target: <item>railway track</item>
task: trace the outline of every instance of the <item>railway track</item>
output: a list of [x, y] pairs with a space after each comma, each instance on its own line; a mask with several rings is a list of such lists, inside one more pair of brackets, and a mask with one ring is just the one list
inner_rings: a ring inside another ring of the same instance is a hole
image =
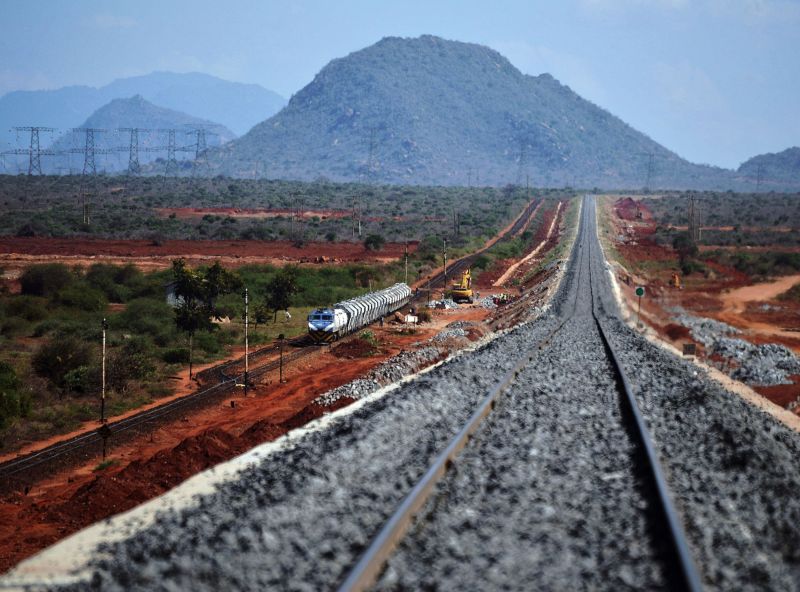
[[[704, 584], [711, 590], [800, 590], [800, 557], [793, 542], [800, 539], [800, 478], [796, 470], [800, 437], [711, 382], [692, 374], [694, 367], [655, 348], [619, 322], [588, 208], [567, 272], [549, 312], [471, 352], [463, 353], [414, 379], [362, 400], [287, 438], [253, 452], [247, 466], [207, 474], [199, 480], [219, 479], [200, 497], [178, 487], [132, 517], [118, 517], [101, 528], [126, 536], [97, 544], [96, 533], [70, 539], [0, 579], [0, 587], [12, 585], [81, 590], [91, 585], [105, 590], [332, 589], [344, 586], [399, 508], [417, 499], [416, 517], [395, 533], [400, 542], [383, 562], [369, 560], [376, 589], [697, 589], [697, 580], [680, 546], [682, 524]], [[659, 479], [637, 434], [639, 421], [628, 406], [631, 387], [659, 451], [663, 470]], [[659, 501], [659, 481], [668, 483], [682, 520]], [[54, 566], [64, 556], [77, 557], [77, 571], [60, 571]], [[432, 495], [413, 494], [425, 482]], [[141, 520], [149, 512], [157, 512], [156, 520]], [[441, 469], [443, 476], [425, 477]]]
[[[611, 464], [635, 485], [628, 487], [603, 487], [602, 476], [594, 481], [598, 484], [596, 495], [609, 497], [609, 512], [619, 505], [624, 522], [633, 524], [647, 550], [633, 558], [624, 552], [610, 553], [597, 562], [605, 581], [617, 581], [620, 566], [627, 566], [639, 588], [700, 591], [702, 586], [660, 462], [632, 390], [631, 383], [607, 337], [601, 309], [595, 297], [595, 243], [589, 233], [595, 206], [584, 204], [582, 225], [576, 246], [577, 265], [572, 268], [574, 287], [571, 309], [552, 330], [514, 364], [494, 386], [384, 524], [339, 588], [339, 592], [379, 589], [424, 589], [440, 583], [458, 565], [445, 549], [454, 546], [453, 538], [470, 538], [475, 532], [456, 528], [469, 508], [493, 506], [490, 497], [509, 493], [487, 493], [483, 486], [465, 494], [458, 479], [447, 479], [448, 467], [457, 466], [462, 481], [467, 473], [472, 483], [485, 483], [485, 474], [493, 474], [499, 465], [511, 472], [530, 470], [531, 461], [523, 456], [518, 463], [502, 465], [503, 459], [495, 439], [509, 434], [497, 425], [514, 417], [512, 411], [491, 413], [530, 397], [530, 390], [542, 372], [546, 353], [559, 360], [565, 358], [578, 333], [592, 336], [590, 347], [605, 354], [594, 358], [595, 380], [587, 397], [602, 395], [604, 381], [607, 394], [616, 391], [619, 413], [606, 411], [615, 402], [608, 398], [600, 401], [597, 417], [618, 422], [616, 447], [626, 451], [623, 455], [609, 446], [606, 452]], [[530, 421], [529, 430], [517, 433], [513, 445], [522, 449], [535, 445], [536, 424]], [[449, 581], [449, 587], [469, 587], [474, 575], [467, 571], [468, 577]], [[512, 486], [511, 491], [521, 499], [535, 498], [534, 491]], [[539, 582], [545, 588], [581, 585], [563, 580]], [[510, 543], [535, 556], [539, 541], [527, 548], [524, 541], [514, 540]], [[476, 446], [480, 447], [460, 466], [459, 455]], [[632, 498], [641, 516], [624, 510]], [[528, 526], [534, 533], [542, 517], [537, 515]], [[590, 541], [586, 541], [584, 552], [599, 554]], [[595, 463], [594, 469], [608, 472], [609, 464]], [[391, 563], [392, 556], [401, 543], [400, 558]], [[563, 443], [554, 439], [547, 444], [557, 447]], [[516, 524], [525, 523], [527, 517], [521, 516]], [[458, 544], [460, 552], [470, 543]], [[527, 567], [537, 562], [525, 560]], [[560, 371], [556, 364], [549, 370]], [[504, 550], [513, 555], [513, 547]], [[649, 560], [655, 567], [645, 567]], [[383, 571], [389, 562], [388, 575]], [[548, 501], [558, 507], [557, 500]]]
[[447, 267], [447, 271], [443, 270], [433, 275], [424, 285], [424, 290], [421, 286], [413, 300], [418, 302], [425, 298], [429, 298], [429, 294], [435, 289], [443, 290], [447, 288], [449, 279], [458, 278], [463, 271], [471, 266], [477, 257], [498, 243], [509, 240], [515, 236], [531, 222], [531, 218], [542, 199], [533, 199], [511, 227], [493, 244], [453, 261]]

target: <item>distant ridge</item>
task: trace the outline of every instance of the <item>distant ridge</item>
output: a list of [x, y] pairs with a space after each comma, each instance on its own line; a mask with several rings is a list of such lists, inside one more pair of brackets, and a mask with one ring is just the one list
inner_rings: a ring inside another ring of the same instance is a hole
[[256, 167], [273, 177], [307, 180], [323, 177], [334, 180], [424, 184], [524, 184], [528, 176], [534, 185], [627, 188], [657, 187], [735, 188], [750, 183], [729, 170], [689, 163], [613, 115], [586, 100], [548, 74], [524, 75], [504, 57], [488, 47], [426, 36], [411, 39], [391, 37], [325, 65], [311, 83], [295, 94], [283, 110], [219, 150], [213, 160], [218, 173], [251, 176]]
[[741, 164], [737, 172], [741, 175], [753, 179], [760, 179], [762, 188], [767, 189], [775, 187], [780, 187], [788, 183], [800, 184], [800, 147], [792, 147], [778, 153], [769, 153], [755, 156]]
[[[217, 121], [238, 135], [244, 134], [254, 125], [276, 113], [286, 102], [281, 96], [258, 85], [230, 82], [207, 74], [191, 73], [155, 72], [147, 75], [118, 79], [103, 87], [73, 86], [43, 91], [14, 91], [0, 97], [0, 140], [6, 144], [2, 149], [17, 145], [15, 135], [9, 131], [11, 127], [37, 125], [67, 129], [79, 126], [99, 108], [116, 98], [129, 98], [137, 94], [157, 105], [211, 121]], [[27, 138], [21, 137], [22, 144], [27, 147]], [[43, 136], [41, 141], [45, 142], [49, 139]]]
[[[216, 146], [233, 139], [236, 135], [223, 125], [173, 110], [154, 105], [139, 95], [125, 99], [115, 99], [94, 112], [80, 127], [106, 129], [108, 133], [98, 134], [96, 141], [96, 148], [101, 149], [128, 145], [130, 135], [124, 134], [118, 135], [114, 133], [117, 128], [177, 129], [176, 146], [189, 146], [194, 140], [186, 134], [192, 125], [205, 128], [213, 133], [208, 135], [207, 142], [209, 147]], [[108, 172], [118, 172], [126, 169], [128, 164], [128, 152], [121, 152], [112, 156], [97, 156], [98, 167]], [[83, 138], [78, 134], [68, 134], [55, 142], [52, 148], [57, 151], [83, 147]], [[45, 172], [54, 172], [58, 162], [69, 162], [73, 169], [82, 167], [82, 156], [78, 155], [69, 160], [55, 161], [49, 158], [44, 160], [43, 165]], [[139, 138], [140, 148], [167, 144], [163, 134], [142, 134]], [[139, 160], [142, 165], [164, 157], [166, 153], [155, 153], [142, 150], [139, 154]], [[193, 158], [194, 154], [185, 154], [181, 158]]]

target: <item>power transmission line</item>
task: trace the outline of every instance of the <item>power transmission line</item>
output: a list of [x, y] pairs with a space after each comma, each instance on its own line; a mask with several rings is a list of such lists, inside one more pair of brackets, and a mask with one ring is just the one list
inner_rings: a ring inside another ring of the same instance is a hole
[[759, 192], [764, 176], [764, 165], [760, 163], [757, 166], [757, 184], [756, 191]]
[[194, 161], [193, 174], [201, 169], [207, 174], [204, 176], [210, 176], [210, 166], [207, 157], [207, 136], [217, 136], [218, 134], [205, 127], [199, 126], [190, 126], [191, 130], [186, 132], [187, 135], [193, 135], [195, 139], [194, 143], [186, 147], [183, 151], [194, 150]]
[[700, 241], [701, 235], [699, 208], [694, 196], [689, 197], [688, 214], [688, 226], [689, 238], [692, 243], [696, 245]]
[[29, 158], [28, 175], [42, 174], [41, 163], [41, 156], [45, 155], [49, 156], [56, 155], [54, 151], [41, 149], [40, 144], [40, 132], [53, 133], [57, 128], [38, 126], [20, 126], [12, 128], [18, 136], [20, 132], [30, 132], [30, 143], [28, 149], [16, 149], [5, 153], [21, 155], [27, 154]]
[[654, 172], [654, 165], [655, 155], [652, 151], [647, 153], [640, 153], [643, 155], [648, 157], [647, 163], [646, 174], [646, 179], [643, 191], [650, 191], [651, 187], [651, 182], [653, 178]]

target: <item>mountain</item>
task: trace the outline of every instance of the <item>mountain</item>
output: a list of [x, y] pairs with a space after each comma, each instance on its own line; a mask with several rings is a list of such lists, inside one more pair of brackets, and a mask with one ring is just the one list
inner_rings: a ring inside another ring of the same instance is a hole
[[[12, 146], [28, 147], [28, 136], [21, 134], [18, 142], [10, 128], [16, 126], [46, 126], [67, 129], [80, 126], [93, 112], [114, 99], [140, 95], [154, 104], [212, 121], [218, 121], [238, 135], [244, 134], [254, 125], [277, 112], [286, 102], [281, 96], [258, 85], [229, 82], [206, 74], [155, 72], [147, 75], [117, 80], [103, 87], [73, 86], [48, 91], [15, 91], [0, 97], [0, 141], [6, 144], [2, 149]], [[50, 142], [49, 135], [42, 134], [42, 146]]]
[[[190, 147], [198, 140], [191, 134], [191, 127], [201, 127], [208, 130], [206, 141], [209, 147], [218, 146], [235, 138], [235, 134], [225, 126], [177, 111], [157, 106], [138, 95], [131, 98], [113, 100], [93, 113], [80, 127], [109, 130], [95, 135], [95, 146], [98, 151], [118, 147], [128, 148], [130, 140], [129, 132], [114, 133], [119, 128], [176, 129], [176, 147], [188, 150], [177, 155], [179, 159], [194, 158], [194, 154]], [[165, 146], [168, 140], [166, 132], [139, 132], [138, 137], [140, 164], [145, 164], [166, 156], [166, 151], [150, 152], [145, 149]], [[110, 172], [125, 170], [128, 165], [129, 151], [123, 150], [110, 155], [96, 154], [96, 164], [99, 170]], [[83, 154], [72, 154], [64, 158], [50, 157], [42, 160], [45, 171], [54, 172], [59, 166], [65, 169], [82, 170]], [[85, 135], [76, 132], [65, 134], [57, 139], [51, 147], [54, 151], [79, 150], [85, 146]]]
[[761, 187], [768, 189], [788, 183], [800, 184], [800, 147], [792, 147], [778, 153], [769, 153], [755, 156], [741, 164], [737, 171], [740, 175], [761, 181]]
[[643, 187], [650, 171], [650, 187], [683, 185], [727, 188], [737, 183], [732, 171], [691, 164], [601, 108], [584, 99], [550, 75], [525, 76], [498, 52], [483, 46], [424, 36], [412, 39], [391, 37], [340, 59], [333, 60], [276, 115], [251, 129], [247, 134], [221, 148], [212, 158], [217, 171], [235, 175], [252, 175], [256, 166], [269, 176], [306, 180], [323, 176], [333, 180], [374, 180], [380, 182], [427, 184], [465, 184], [470, 180], [484, 184], [525, 183], [527, 174], [534, 185], [578, 184], [585, 187]]

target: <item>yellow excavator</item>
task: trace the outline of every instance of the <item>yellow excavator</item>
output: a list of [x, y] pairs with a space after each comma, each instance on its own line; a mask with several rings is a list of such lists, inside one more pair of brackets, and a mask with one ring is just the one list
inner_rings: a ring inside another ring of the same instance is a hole
[[462, 302], [473, 303], [473, 292], [471, 284], [471, 274], [470, 269], [466, 269], [462, 274], [460, 281], [452, 285], [451, 292], [451, 297], [454, 302], [458, 303]]

